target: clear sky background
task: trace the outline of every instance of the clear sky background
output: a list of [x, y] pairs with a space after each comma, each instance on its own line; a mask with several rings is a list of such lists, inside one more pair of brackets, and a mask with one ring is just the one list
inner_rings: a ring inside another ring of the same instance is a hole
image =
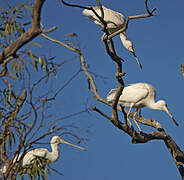
[[[181, 0], [169, 1], [150, 0], [149, 6], [153, 8], [156, 7], [158, 16], [144, 19], [132, 20], [129, 25], [127, 33], [127, 37], [133, 42], [135, 51], [143, 66], [143, 70], [140, 69], [132, 55], [124, 48], [118, 36], [113, 39], [117, 52], [125, 61], [123, 64], [123, 71], [127, 73], [124, 79], [125, 85], [136, 82], [146, 82], [151, 84], [156, 88], [157, 94], [157, 100], [162, 99], [166, 100], [170, 111], [178, 122], [180, 127], [176, 127], [168, 115], [164, 112], [151, 110], [146, 108], [143, 109], [142, 114], [144, 117], [158, 120], [169, 134], [183, 150], [184, 146], [183, 102], [184, 82], [180, 69], [180, 65], [184, 60], [184, 48], [183, 44], [184, 38], [184, 27], [183, 16], [184, 1]], [[115, 127], [106, 119], [95, 112], [91, 112], [91, 114], [84, 113], [80, 115], [63, 121], [58, 121], [58, 123], [68, 124], [75, 123], [83, 129], [90, 130], [91, 134], [78, 131], [80, 136], [88, 139], [85, 144], [80, 144], [88, 150], [84, 152], [64, 145], [60, 145], [60, 153], [61, 157], [52, 167], [63, 173], [63, 177], [53, 172], [49, 179], [78, 180], [131, 180], [135, 179], [148, 180], [162, 179], [173, 180], [179, 180], [180, 176], [174, 162], [163, 141], [152, 141], [145, 144], [132, 144], [129, 136]], [[82, 14], [82, 9], [68, 7], [61, 4], [59, 0], [47, 0], [43, 6], [42, 17], [42, 22], [47, 29], [57, 25], [57, 30], [48, 36], [64, 41], [67, 33], [77, 33], [81, 44], [81, 47], [87, 62], [90, 66], [90, 71], [94, 72], [105, 77], [104, 81], [97, 77], [96, 82], [100, 95], [105, 98], [110, 89], [117, 87], [117, 83], [114, 77], [115, 71], [115, 65], [105, 52], [104, 46], [101, 40], [102, 33], [99, 27]], [[81, 74], [68, 85], [59, 96], [59, 100], [53, 106], [53, 111], [58, 117], [62, 117], [73, 112], [78, 112], [82, 110], [87, 106], [95, 105], [105, 112], [111, 115], [111, 109], [93, 99], [92, 95], [87, 88], [87, 83], [84, 74]], [[114, 10], [122, 13], [126, 16], [136, 15], [145, 13], [144, 0], [116, 0], [110, 1], [100, 0], [103, 5]], [[74, 54], [40, 37], [33, 41], [42, 43], [42, 55], [49, 53], [57, 58], [58, 62], [71, 58]], [[60, 87], [79, 67], [79, 61], [77, 59], [67, 64], [55, 78], [54, 82]], [[82, 5], [96, 5], [95, 1], [87, 0], [72, 1]], [[155, 130], [142, 125], [140, 125], [144, 132], [148, 132]], [[3, 0], [0, 3], [7, 5]], [[48, 122], [52, 120], [48, 118]]]

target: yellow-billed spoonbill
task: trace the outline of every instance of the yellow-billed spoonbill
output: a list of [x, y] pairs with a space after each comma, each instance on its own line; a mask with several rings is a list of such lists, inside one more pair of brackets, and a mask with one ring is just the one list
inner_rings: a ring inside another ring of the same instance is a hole
[[[136, 112], [145, 106], [151, 109], [158, 110], [162, 110], [166, 112], [173, 120], [176, 125], [178, 126], [178, 124], [169, 111], [166, 103], [164, 100], [160, 100], [156, 102], [155, 103], [156, 93], [155, 89], [152, 85], [145, 83], [133, 83], [135, 84], [130, 84], [123, 89], [122, 94], [119, 99], [118, 104], [120, 104], [125, 107], [130, 107], [130, 108], [127, 114], [127, 119], [130, 125], [131, 125], [131, 123], [129, 119], [130, 111], [131, 113], [132, 108], [136, 108], [136, 111], [133, 119], [135, 122], [139, 130], [142, 132], [142, 131], [135, 119]], [[114, 98], [116, 91], [116, 89], [112, 89], [108, 94], [107, 96], [107, 100], [108, 102], [112, 102]]]
[[[44, 148], [39, 148], [28, 151], [24, 156], [21, 162], [21, 167], [24, 168], [25, 168], [33, 164], [35, 159], [38, 158], [44, 158], [44, 160], [48, 163], [46, 164], [54, 163], [59, 157], [59, 149], [58, 145], [62, 143], [78, 148], [85, 150], [85, 148], [75, 145], [72, 144], [62, 139], [58, 136], [53, 136], [50, 142], [51, 147], [52, 151], [48, 151], [48, 149]], [[19, 155], [14, 158], [13, 162], [20, 160], [21, 155], [22, 157], [22, 151]], [[5, 173], [7, 169], [6, 166], [3, 166], [1, 169], [2, 173]]]
[[[104, 20], [107, 24], [107, 28], [111, 34], [123, 28], [125, 25], [126, 20], [123, 14], [120, 13], [112, 10], [103, 6], [102, 6], [104, 14]], [[120, 36], [120, 38], [125, 48], [131, 52], [135, 58], [140, 67], [141, 69], [142, 67], [142, 66], [139, 61], [134, 51], [132, 42], [129, 40], [127, 40], [126, 33], [125, 31], [119, 34]], [[93, 12], [92, 10], [86, 9], [84, 11], [83, 9], [83, 14], [89, 18], [96, 24], [103, 28], [104, 25], [103, 24], [99, 19]], [[92, 7], [99, 16], [101, 16], [101, 11], [99, 7], [98, 6], [94, 6]]]

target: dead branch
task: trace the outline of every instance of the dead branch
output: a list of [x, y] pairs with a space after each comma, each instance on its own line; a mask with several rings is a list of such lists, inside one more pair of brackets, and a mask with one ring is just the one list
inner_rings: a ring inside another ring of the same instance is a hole
[[126, 31], [128, 27], [129, 21], [135, 19], [146, 18], [154, 16], [156, 16], [156, 14], [152, 14], [156, 11], [156, 8], [154, 8], [151, 10], [149, 10], [148, 5], [148, 0], [145, 0], [145, 6], [147, 13], [145, 14], [138, 15], [132, 16], [128, 16], [127, 20], [126, 21], [125, 26], [121, 29], [115, 32], [108, 36], [108, 39], [110, 39], [119, 34], [122, 32]]
[[88, 7], [79, 5], [73, 4], [68, 3], [63, 0], [61, 0], [62, 3], [67, 6], [71, 7], [75, 7], [85, 9], [89, 9], [90, 11], [90, 8]]
[[43, 33], [42, 32], [41, 36], [51, 41], [61, 45], [66, 48], [73, 52], [75, 52], [77, 51], [73, 48], [58, 40], [52, 39], [54, 38], [49, 37]]
[[[80, 49], [76, 49], [76, 53], [78, 53], [80, 57], [81, 61], [82, 67], [86, 75], [88, 83], [88, 89], [94, 94], [94, 98], [98, 101], [99, 101], [107, 105], [112, 107], [112, 115], [111, 117], [104, 113], [96, 107], [93, 107], [93, 110], [100, 114], [102, 116], [109, 120], [116, 127], [122, 130], [127, 134], [132, 137], [132, 143], [136, 144], [139, 143], [146, 143], [153, 140], [163, 140], [165, 143], [169, 151], [170, 151], [174, 161], [182, 177], [183, 177], [184, 172], [183, 163], [184, 158], [184, 154], [177, 145], [171, 137], [166, 133], [161, 125], [158, 121], [141, 117], [136, 116], [137, 121], [142, 123], [143, 124], [156, 128], [158, 131], [151, 132], [138, 134], [133, 128], [128, 126], [127, 123], [123, 123], [119, 120], [117, 110], [123, 111], [122, 110], [121, 108], [117, 106], [119, 98], [123, 90], [124, 85], [121, 76], [125, 74], [122, 72], [121, 61], [117, 55], [107, 46], [107, 52], [110, 52], [109, 56], [111, 57], [113, 61], [117, 63], [117, 67], [116, 78], [118, 82], [119, 86], [113, 102], [112, 104], [108, 102], [99, 95], [94, 81], [92, 76], [89, 72], [86, 67], [86, 63], [83, 55]], [[134, 115], [132, 112], [130, 115], [132, 118]], [[103, 41], [108, 45], [107, 40]]]
[[181, 65], [181, 70], [183, 77], [184, 75], [184, 63], [182, 64]]
[[[93, 110], [100, 114], [102, 116], [109, 120], [116, 127], [122, 130], [127, 134], [132, 137], [132, 143], [136, 144], [137, 143], [146, 143], [153, 140], [163, 140], [171, 153], [172, 156], [181, 175], [182, 177], [184, 173], [183, 165], [184, 159], [184, 154], [177, 145], [174, 141], [164, 130], [162, 126], [158, 121], [141, 117], [136, 116], [137, 121], [145, 125], [147, 125], [157, 129], [158, 131], [151, 132], [139, 134], [131, 127], [128, 126], [127, 123], [123, 123], [119, 120], [117, 110], [122, 111], [122, 109], [118, 106], [117, 105], [118, 101], [123, 89], [124, 84], [122, 78], [120, 77], [126, 74], [122, 72], [121, 62], [122, 62], [120, 58], [110, 49], [108, 45], [107, 40], [104, 40], [106, 47], [107, 52], [112, 59], [113, 61], [117, 63], [117, 69], [116, 78], [118, 82], [119, 85], [117, 93], [113, 103], [109, 103], [103, 98], [99, 95], [96, 87], [95, 82], [91, 74], [88, 70], [86, 66], [86, 62], [84, 57], [80, 49], [72, 47], [72, 49], [66, 45], [63, 45], [63, 43], [59, 43], [59, 44], [76, 53], [79, 55], [81, 62], [81, 67], [82, 69], [85, 73], [87, 79], [88, 85], [88, 89], [94, 94], [94, 98], [98, 101], [99, 101], [107, 105], [112, 107], [112, 115], [111, 117], [104, 113], [96, 107], [93, 107]], [[133, 117], [134, 113], [130, 113], [130, 117]], [[58, 43], [59, 42], [53, 41], [54, 42]], [[127, 113], [127, 111], [124, 112]]]
[[[95, 82], [92, 76], [86, 67], [86, 63], [83, 55], [80, 49], [68, 46], [62, 43], [60, 43], [51, 39], [48, 39], [56, 43], [58, 43], [71, 51], [77, 53], [79, 56], [81, 61], [83, 72], [84, 70], [87, 80], [88, 84], [88, 88], [94, 95], [95, 99], [99, 101], [112, 107], [112, 115], [111, 117], [104, 113], [96, 107], [93, 108], [93, 110], [112, 122], [114, 126], [122, 130], [130, 136], [132, 137], [132, 143], [145, 143], [152, 140], [163, 140], [165, 143], [172, 156], [175, 163], [183, 179], [184, 170], [183, 167], [184, 158], [184, 154], [183, 153], [172, 138], [165, 132], [161, 125], [158, 121], [148, 120], [142, 117], [141, 118], [136, 117], [138, 121], [142, 123], [143, 124], [151, 126], [158, 129], [158, 131], [151, 132], [139, 134], [131, 127], [131, 128], [126, 124], [128, 123], [123, 123], [119, 120], [118, 115], [118, 113], [119, 107], [117, 106], [119, 98], [122, 92], [124, 87], [124, 83], [122, 78], [121, 76], [123, 75], [122, 68], [122, 61], [120, 57], [116, 54], [115, 49], [113, 45], [113, 41], [110, 39], [112, 38], [114, 34], [109, 36], [108, 32], [105, 27], [106, 27], [103, 18], [96, 15], [102, 23], [104, 23], [104, 30], [110, 40], [110, 47], [109, 47], [106, 39], [104, 39], [104, 43], [108, 54], [111, 58], [117, 65], [117, 71], [115, 76], [117, 80], [118, 84], [118, 89], [115, 96], [113, 103], [109, 103], [99, 95], [96, 87]], [[155, 8], [150, 11], [147, 4], [147, 0], [145, 0], [145, 3], [147, 14], [140, 15], [134, 16], [129, 16], [127, 20], [125, 28], [121, 31], [121, 32], [126, 30], [128, 27], [129, 20], [143, 18], [154, 16], [156, 16], [152, 13], [156, 10]], [[89, 9], [96, 13], [92, 8], [76, 5], [72, 5], [67, 3], [62, 0], [63, 4], [67, 5], [67, 6], [83, 8]], [[133, 114], [129, 115], [133, 117]]]

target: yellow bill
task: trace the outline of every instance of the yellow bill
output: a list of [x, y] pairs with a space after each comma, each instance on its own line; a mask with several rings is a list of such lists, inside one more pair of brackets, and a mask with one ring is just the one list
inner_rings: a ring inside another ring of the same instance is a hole
[[72, 144], [60, 138], [61, 143], [63, 143], [77, 148], [84, 150], [87, 150], [85, 148]]

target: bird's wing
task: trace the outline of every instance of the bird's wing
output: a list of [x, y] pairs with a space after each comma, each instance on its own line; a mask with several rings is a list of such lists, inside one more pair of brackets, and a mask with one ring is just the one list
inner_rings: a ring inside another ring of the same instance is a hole
[[110, 28], [114, 29], [118, 27], [122, 27], [124, 25], [125, 21], [125, 16], [124, 18], [123, 14], [120, 13], [107, 8], [105, 8], [104, 11], [104, 19], [107, 23], [108, 24], [108, 28], [112, 29]]
[[39, 149], [34, 149], [26, 153], [23, 159], [23, 166], [29, 165], [32, 164], [33, 160], [37, 157], [41, 157], [45, 158], [48, 151], [47, 149], [41, 148], [37, 148]]
[[[84, 13], [82, 14], [90, 18], [92, 21], [99, 20], [95, 14], [94, 14], [92, 10], [84, 9], [82, 13]], [[98, 15], [101, 16], [100, 12], [101, 12], [99, 8], [97, 6], [93, 6], [93, 8]]]
[[[92, 10], [85, 9], [85, 11], [84, 9], [82, 13], [93, 21], [93, 22], [101, 27], [103, 26], [101, 22], [100, 21], [93, 12]], [[100, 15], [100, 11], [98, 7], [98, 10], [95, 6], [93, 7], [97, 14]]]
[[109, 93], [107, 95], [107, 101], [110, 102], [114, 99], [115, 93], [117, 89], [111, 89]]
[[137, 103], [139, 102], [148, 96], [149, 92], [149, 91], [145, 86], [141, 86], [143, 85], [136, 83], [138, 84], [131, 84], [127, 86], [123, 89], [122, 95], [120, 96], [119, 101], [120, 105], [122, 103]]
[[36, 156], [41, 157], [45, 157], [48, 151], [47, 149], [43, 148], [39, 148], [32, 150], [33, 151], [33, 155]]
[[[104, 13], [104, 19], [107, 23], [107, 27], [110, 29], [116, 29], [118, 26], [119, 28], [123, 26], [125, 22], [125, 17], [120, 13], [107, 8], [103, 6], [102, 6]], [[83, 9], [83, 14], [89, 18], [95, 23], [101, 27], [103, 26], [103, 25], [95, 14], [90, 10], [85, 9], [84, 11]], [[98, 6], [93, 6], [93, 8], [98, 15], [101, 16], [101, 11]]]

